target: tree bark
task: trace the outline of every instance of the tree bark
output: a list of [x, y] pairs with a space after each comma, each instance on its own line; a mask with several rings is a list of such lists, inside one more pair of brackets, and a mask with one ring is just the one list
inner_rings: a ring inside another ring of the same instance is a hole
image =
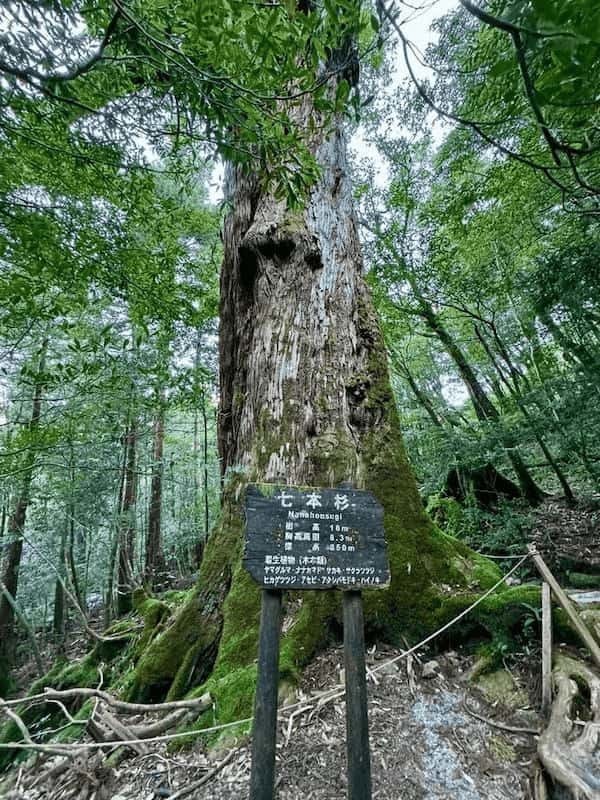
[[151, 589], [165, 579], [165, 561], [162, 547], [161, 526], [164, 433], [164, 407], [161, 407], [155, 419], [153, 429], [153, 456], [147, 530], [145, 560], [145, 583]]
[[[30, 441], [25, 454], [20, 488], [15, 498], [15, 505], [7, 523], [7, 536], [13, 539], [8, 544], [5, 560], [2, 581], [7, 593], [16, 600], [17, 596], [19, 575], [23, 546], [23, 536], [27, 511], [30, 501], [30, 492], [36, 460], [36, 447], [34, 441]], [[0, 671], [10, 669], [14, 656], [14, 610], [4, 593], [0, 598]], [[28, 426], [29, 437], [33, 439], [38, 431], [40, 422], [43, 390], [44, 386], [43, 382], [47, 342], [43, 343], [39, 361], [38, 376], [34, 390], [31, 415]]]
[[131, 594], [133, 589], [135, 533], [136, 473], [136, 454], [137, 434], [135, 422], [130, 425], [125, 438], [127, 453], [123, 499], [119, 530], [119, 535], [117, 589], [117, 612], [119, 616], [129, 612], [132, 606]]
[[[220, 341], [220, 400], [218, 439], [224, 483], [221, 517], [208, 541], [195, 592], [170, 625], [148, 646], [137, 665], [134, 695], [164, 691], [174, 698], [210, 677], [221, 719], [240, 711], [240, 702], [249, 702], [253, 687], [261, 593], [241, 566], [244, 488], [249, 481], [330, 487], [345, 481], [374, 492], [383, 505], [392, 576], [390, 588], [365, 595], [365, 618], [368, 631], [398, 642], [401, 635], [419, 636], [444, 616], [444, 584], [465, 588], [473, 576], [469, 549], [437, 532], [423, 510], [417, 487], [404, 451], [396, 406], [390, 385], [385, 346], [365, 279], [346, 161], [346, 146], [341, 119], [326, 134], [307, 95], [297, 109], [297, 122], [312, 133], [308, 143], [321, 167], [321, 176], [302, 209], [291, 209], [239, 167], [228, 168], [227, 193], [232, 209], [223, 227], [224, 259], [221, 275]], [[282, 670], [306, 662], [342, 620], [338, 592], [304, 592], [299, 599], [299, 610], [282, 643]]]

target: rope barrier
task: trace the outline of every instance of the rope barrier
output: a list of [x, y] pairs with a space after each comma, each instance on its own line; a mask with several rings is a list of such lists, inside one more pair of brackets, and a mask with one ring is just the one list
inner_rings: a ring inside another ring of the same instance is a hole
[[481, 553], [480, 551], [475, 551], [480, 555], [486, 558], [495, 560], [514, 559], [522, 558], [523, 556], [528, 554], [503, 555], [493, 555], [485, 553]]
[[528, 553], [523, 555], [519, 562], [511, 568], [511, 570], [498, 581], [472, 604], [435, 632], [408, 650], [371, 670], [374, 673], [408, 656], [442, 634], [469, 613], [489, 596], [529, 558], [530, 554]]
[[[92, 749], [123, 746], [143, 743], [167, 741], [193, 736], [211, 733], [250, 723], [254, 717], [249, 717], [244, 719], [200, 729], [180, 732], [142, 739], [121, 740], [101, 742], [92, 742], [77, 744], [64, 743], [44, 744], [28, 743], [24, 741], [16, 743], [0, 743], [0, 749], [29, 749], [45, 751]], [[505, 582], [532, 554], [526, 552], [520, 559], [505, 575], [469, 606], [437, 630], [409, 649], [369, 670], [373, 674], [407, 657], [431, 642], [462, 619], [481, 603]], [[326, 691], [318, 698], [311, 700], [298, 702], [282, 708], [278, 713], [278, 717], [304, 707], [313, 709], [315, 702], [333, 699], [337, 696], [342, 696], [344, 692], [344, 684], [338, 684]], [[27, 698], [23, 698], [23, 702], [27, 703]]]
[[54, 752], [87, 749], [97, 749], [132, 745], [142, 743], [168, 741], [176, 739], [214, 732], [252, 722], [253, 717], [244, 719], [196, 730], [183, 731], [165, 735], [140, 739], [118, 740], [98, 742], [86, 742], [77, 744], [69, 743], [40, 744], [36, 743], [29, 743], [24, 741], [13, 743], [0, 743], [0, 749], [25, 749]]

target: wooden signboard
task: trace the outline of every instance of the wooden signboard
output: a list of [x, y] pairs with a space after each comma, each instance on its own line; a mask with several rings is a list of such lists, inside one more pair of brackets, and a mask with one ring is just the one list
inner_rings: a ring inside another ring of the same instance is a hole
[[258, 674], [254, 714], [250, 800], [273, 800], [274, 790], [279, 670], [279, 643], [283, 590], [343, 589], [344, 646], [348, 776], [348, 800], [371, 800], [371, 790], [363, 616], [361, 589], [386, 587], [390, 579], [383, 524], [383, 510], [372, 493], [342, 486], [334, 489], [306, 489], [250, 485], [247, 490], [244, 565], [254, 579], [263, 587], [260, 628]]
[[249, 486], [246, 497], [246, 527], [244, 565], [254, 579], [264, 587], [284, 589], [357, 589], [387, 586], [389, 582], [389, 567], [386, 554], [382, 507], [371, 492], [341, 489], [313, 489], [302, 491], [294, 488], [282, 487], [268, 493], [255, 486]]

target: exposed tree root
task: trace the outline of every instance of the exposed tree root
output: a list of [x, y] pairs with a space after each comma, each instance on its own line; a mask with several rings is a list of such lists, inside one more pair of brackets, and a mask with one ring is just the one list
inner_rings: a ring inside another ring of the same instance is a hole
[[[600, 800], [600, 677], [586, 665], [574, 659], [561, 656], [557, 659], [553, 673], [555, 697], [548, 726], [540, 737], [538, 744], [538, 756], [545, 769], [555, 782], [569, 790], [575, 800]], [[588, 707], [579, 708], [576, 699], [583, 702]]]
[[[104, 800], [110, 797], [115, 768], [129, 751], [141, 756], [150, 754], [149, 746], [144, 740], [160, 741], [161, 735], [197, 716], [211, 706], [212, 700], [208, 694], [196, 699], [157, 704], [126, 703], [99, 689], [76, 688], [64, 691], [46, 690], [41, 694], [13, 701], [0, 701], [0, 710], [13, 721], [21, 735], [21, 741], [10, 744], [16, 748], [30, 750], [34, 753], [35, 767], [27, 771], [29, 778], [21, 782], [19, 791], [47, 786], [52, 788], [52, 797]], [[81, 740], [80, 744], [41, 743], [36, 740], [19, 714], [25, 706], [43, 703], [56, 703], [64, 715], [69, 726], [79, 724], [93, 741], [101, 746], [90, 751], [90, 743]], [[88, 719], [74, 719], [64, 703], [85, 700], [93, 700], [95, 705]], [[157, 720], [148, 720], [148, 716], [166, 712], [172, 712]], [[134, 722], [126, 721], [122, 717], [133, 717]]]

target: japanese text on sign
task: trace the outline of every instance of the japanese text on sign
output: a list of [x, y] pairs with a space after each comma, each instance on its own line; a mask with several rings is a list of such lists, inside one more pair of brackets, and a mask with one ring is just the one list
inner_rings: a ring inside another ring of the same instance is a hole
[[386, 553], [382, 508], [370, 492], [338, 489], [314, 489], [303, 491], [288, 487], [268, 488], [268, 493], [253, 485], [248, 487], [246, 499], [246, 530], [244, 562], [252, 577], [265, 587], [303, 589], [354, 588], [385, 586], [390, 580]]

